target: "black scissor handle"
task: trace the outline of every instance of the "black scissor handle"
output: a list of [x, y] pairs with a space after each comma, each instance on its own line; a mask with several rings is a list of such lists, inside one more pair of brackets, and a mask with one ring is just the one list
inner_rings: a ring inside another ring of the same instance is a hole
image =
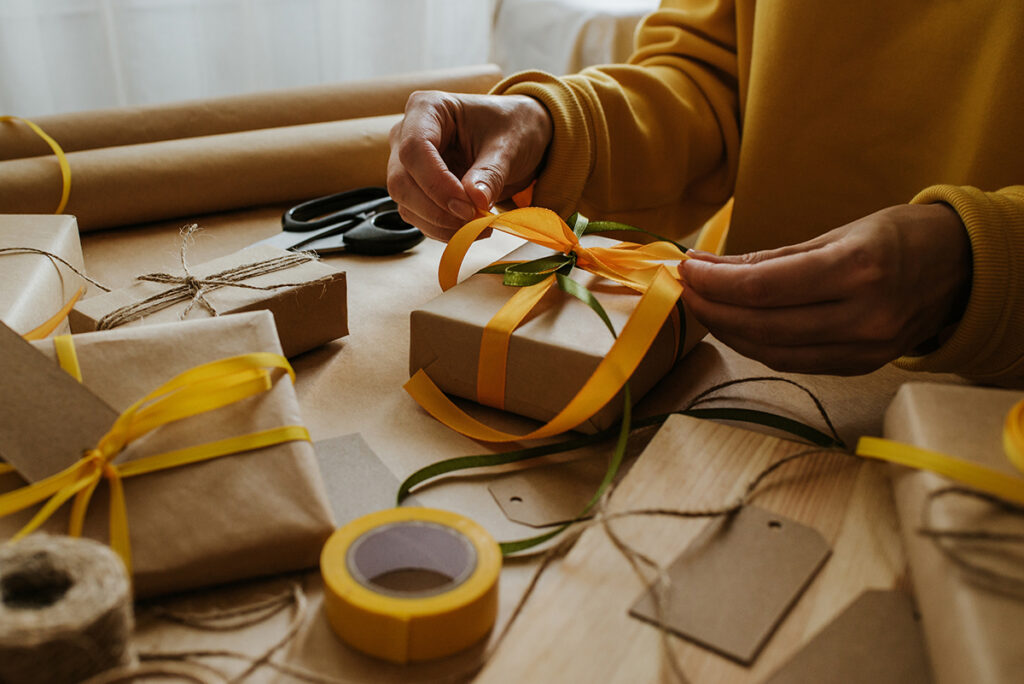
[[373, 255], [382, 255], [395, 254], [410, 249], [424, 240], [424, 236], [421, 231], [403, 220], [393, 202], [391, 208], [380, 207], [385, 210], [376, 213], [371, 219], [359, 224], [344, 234], [344, 241], [347, 251], [358, 254]]
[[374, 211], [391, 200], [385, 187], [367, 187], [318, 198], [301, 203], [285, 212], [282, 218], [283, 230], [291, 232], [309, 232], [333, 225], [361, 219], [366, 212]]

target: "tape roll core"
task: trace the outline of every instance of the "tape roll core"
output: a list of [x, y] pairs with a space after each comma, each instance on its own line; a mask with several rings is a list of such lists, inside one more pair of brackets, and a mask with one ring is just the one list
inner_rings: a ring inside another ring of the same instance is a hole
[[[470, 540], [452, 528], [432, 522], [414, 520], [383, 525], [364, 533], [349, 547], [346, 559], [349, 572], [364, 587], [387, 595], [410, 598], [420, 596], [433, 596], [453, 589], [460, 585], [471, 575], [477, 564], [477, 553]], [[382, 577], [391, 577], [402, 571], [419, 572], [421, 582], [440, 579], [433, 586], [422, 588], [401, 588], [381, 582]]]
[[[341, 639], [362, 652], [399, 663], [438, 658], [463, 650], [483, 638], [492, 627], [497, 613], [497, 583], [501, 565], [500, 549], [489, 533], [473, 521], [452, 512], [423, 508], [396, 508], [362, 517], [334, 532], [321, 553], [321, 570], [324, 582], [324, 606], [333, 629]], [[396, 574], [420, 580], [416, 585], [392, 582]]]

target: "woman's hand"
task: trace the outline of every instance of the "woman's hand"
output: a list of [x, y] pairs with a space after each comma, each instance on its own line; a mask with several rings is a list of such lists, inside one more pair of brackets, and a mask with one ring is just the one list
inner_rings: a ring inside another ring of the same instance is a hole
[[780, 371], [849, 375], [869, 372], [919, 347], [961, 316], [970, 291], [971, 251], [967, 232], [955, 211], [943, 204], [892, 206], [803, 243], [765, 252], [719, 257], [699, 252], [679, 266], [684, 282], [683, 298], [690, 311], [718, 339], [743, 354]]
[[409, 98], [403, 120], [394, 126], [390, 134], [391, 153], [388, 165], [387, 184], [390, 195], [398, 203], [400, 215], [432, 238], [447, 240], [462, 225], [490, 207], [494, 202], [508, 197], [529, 185], [537, 173], [552, 135], [552, 123], [547, 110], [535, 99], [519, 95], [460, 95], [436, 91], [415, 92]]

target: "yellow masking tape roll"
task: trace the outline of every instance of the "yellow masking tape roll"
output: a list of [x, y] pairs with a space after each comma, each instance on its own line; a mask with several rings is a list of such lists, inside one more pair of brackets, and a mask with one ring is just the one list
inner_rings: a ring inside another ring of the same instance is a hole
[[391, 509], [370, 514], [343, 526], [329, 538], [321, 553], [321, 571], [324, 582], [324, 606], [333, 629], [340, 638], [360, 651], [398, 663], [427, 660], [457, 653], [482, 639], [493, 626], [497, 612], [501, 554], [497, 543], [481, 525], [455, 513], [433, 509], [412, 507]]

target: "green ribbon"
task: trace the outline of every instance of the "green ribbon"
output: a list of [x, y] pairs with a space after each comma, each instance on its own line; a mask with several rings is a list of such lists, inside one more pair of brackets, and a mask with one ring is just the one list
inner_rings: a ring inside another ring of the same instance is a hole
[[[819, 446], [845, 446], [836, 433], [819, 402], [815, 402], [833, 433], [833, 437], [801, 422], [760, 410], [740, 408], [691, 408], [633, 421], [630, 389], [628, 382], [623, 385], [623, 414], [618, 426], [605, 429], [594, 434], [571, 438], [555, 443], [505, 452], [456, 457], [437, 462], [415, 471], [401, 483], [396, 497], [398, 506], [409, 496], [413, 487], [442, 475], [463, 470], [503, 465], [573, 450], [605, 440], [617, 431], [618, 436], [604, 477], [590, 500], [573, 519], [537, 536], [499, 543], [502, 554], [506, 556], [521, 552], [554, 538], [573, 524], [586, 517], [603, 496], [617, 475], [625, 455], [631, 433], [637, 429], [663, 423], [668, 417], [677, 413], [694, 417], [753, 423], [771, 427], [793, 435]], [[615, 339], [617, 334], [606, 312], [588, 288], [568, 276], [576, 263], [576, 254], [551, 254], [534, 260], [493, 264], [477, 272], [483, 274], [501, 274], [505, 285], [515, 287], [532, 285], [554, 274], [559, 289], [584, 303], [596, 313]], [[685, 252], [686, 248], [673, 241], [642, 229], [611, 221], [591, 221], [577, 212], [567, 221], [577, 236], [612, 231], [636, 231], [672, 243]]]

